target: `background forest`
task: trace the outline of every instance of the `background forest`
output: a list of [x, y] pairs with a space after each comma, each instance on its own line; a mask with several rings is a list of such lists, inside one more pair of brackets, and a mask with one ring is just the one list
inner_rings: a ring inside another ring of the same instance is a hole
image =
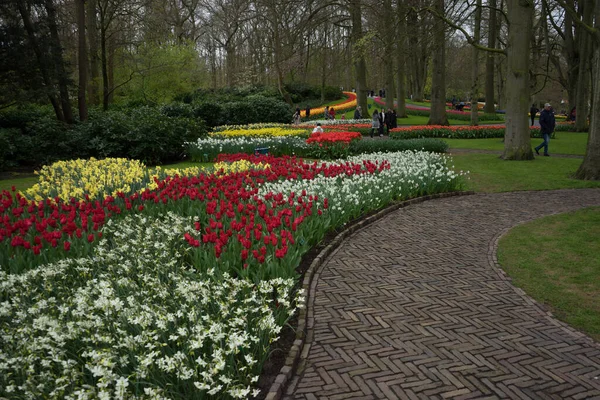
[[[405, 115], [405, 98], [417, 102], [431, 100], [431, 124], [446, 124], [445, 103], [452, 98], [485, 102], [485, 112], [507, 111], [507, 139], [526, 128], [528, 106], [552, 101], [556, 113], [577, 109], [577, 129], [587, 129], [594, 102], [592, 91], [597, 80], [598, 34], [600, 7], [596, 1], [550, 0], [519, 2], [511, 0], [463, 1], [422, 0], [302, 0], [123, 0], [8, 0], [0, 4], [0, 108], [24, 112], [24, 104], [50, 105], [54, 119], [68, 124], [89, 119], [108, 126], [107, 115], [124, 121], [135, 119], [137, 112], [151, 120], [146, 133], [158, 130], [152, 124], [174, 117], [191, 138], [203, 135], [208, 127], [224, 123], [289, 122], [294, 106], [316, 105], [341, 97], [341, 89], [357, 91], [359, 105], [367, 112], [366, 96], [370, 90], [387, 92], [386, 108], [397, 107], [400, 116]], [[5, 129], [33, 132], [25, 122], [51, 113], [29, 107], [25, 116], [3, 112], [1, 142], [16, 155], [14, 149], [23, 148]], [[107, 141], [106, 129], [96, 127], [79, 134], [78, 140], [96, 144], [83, 155], [110, 155], [114, 140]], [[506, 159], [528, 158], [532, 152], [508, 139]], [[132, 152], [148, 161], [163, 161], [177, 154], [147, 156], [144, 149]], [[72, 144], [66, 140], [64, 152], [72, 151]], [[47, 120], [48, 136], [56, 136]]]

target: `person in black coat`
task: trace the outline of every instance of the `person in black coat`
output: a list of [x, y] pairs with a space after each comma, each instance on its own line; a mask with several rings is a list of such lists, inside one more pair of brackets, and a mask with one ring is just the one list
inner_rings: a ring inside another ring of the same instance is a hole
[[393, 127], [393, 115], [390, 108], [389, 108], [385, 114], [385, 122], [387, 133], [388, 137], [389, 136], [389, 132]]
[[544, 146], [544, 156], [549, 156], [548, 149], [550, 137], [552, 134], [556, 125], [555, 120], [554, 112], [552, 110], [550, 103], [546, 103], [543, 110], [541, 111], [539, 119], [540, 127], [541, 127], [540, 132], [542, 136], [544, 141], [539, 145], [535, 149], [537, 155], [539, 155], [539, 150]]
[[383, 108], [382, 110], [379, 114], [379, 129], [378, 129], [380, 138], [381, 137], [383, 137], [385, 120], [385, 114]]
[[392, 128], [396, 128], [398, 127], [397, 122], [397, 115], [396, 110], [392, 110]]
[[359, 106], [356, 107], [354, 114], [354, 119], [360, 119], [362, 118], [361, 107]]
[[534, 126], [535, 117], [538, 112], [541, 111], [534, 105], [536, 104], [532, 104], [531, 108], [530, 108], [531, 126]]
[[307, 119], [308, 118], [310, 117], [310, 113], [311, 109], [309, 105], [307, 105], [306, 108], [305, 113], [307, 114], [305, 115]]

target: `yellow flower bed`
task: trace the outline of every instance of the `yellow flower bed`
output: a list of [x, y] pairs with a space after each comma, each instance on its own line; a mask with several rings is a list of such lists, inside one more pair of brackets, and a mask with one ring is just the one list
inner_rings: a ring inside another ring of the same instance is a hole
[[117, 192], [130, 193], [146, 186], [150, 179], [149, 174], [144, 164], [140, 161], [121, 158], [109, 158], [102, 160], [92, 159], [81, 159], [57, 162], [49, 166], [45, 166], [38, 172], [39, 182], [25, 192], [25, 197], [39, 201], [48, 198], [59, 197], [64, 200], [72, 198], [79, 200], [84, 199], [86, 194], [91, 198], [100, 198], [108, 194], [115, 196]]
[[247, 160], [242, 160], [231, 163], [221, 162], [215, 163], [213, 167], [216, 174], [221, 174], [220, 170], [223, 170], [222, 175], [239, 172], [243, 172], [252, 169], [256, 170], [261, 169], [266, 169], [270, 168], [270, 164], [266, 163], [265, 164], [261, 163], [255, 164]]
[[229, 138], [236, 137], [271, 137], [294, 136], [302, 135], [307, 133], [307, 129], [288, 129], [276, 127], [271, 128], [253, 129], [241, 129], [227, 130], [219, 132], [215, 132], [210, 134], [211, 137], [225, 137]]
[[[336, 105], [332, 105], [328, 108], [334, 108], [336, 115], [338, 111], [346, 110], [356, 108], [357, 104], [357, 97], [355, 93], [351, 92], [343, 92], [344, 95], [348, 97], [346, 101]], [[325, 106], [317, 108], [311, 109], [311, 114], [312, 116], [320, 114], [324, 114]], [[301, 117], [306, 117], [306, 111], [301, 109]]]
[[212, 171], [218, 175], [246, 171], [250, 169], [269, 169], [269, 164], [254, 164], [246, 160], [237, 161], [232, 163], [222, 162], [214, 164], [213, 168], [197, 167], [191, 167], [179, 169], [157, 167], [153, 169], [149, 169], [140, 161], [121, 158], [109, 158], [102, 160], [91, 158], [57, 162], [49, 166], [45, 166], [37, 173], [40, 181], [24, 193], [27, 198], [38, 201], [58, 197], [66, 201], [72, 198], [84, 201], [86, 193], [90, 199], [96, 198], [101, 199], [108, 195], [116, 196], [119, 191], [127, 195], [147, 189], [152, 190], [158, 188], [154, 178], [161, 180], [169, 176], [195, 176]]

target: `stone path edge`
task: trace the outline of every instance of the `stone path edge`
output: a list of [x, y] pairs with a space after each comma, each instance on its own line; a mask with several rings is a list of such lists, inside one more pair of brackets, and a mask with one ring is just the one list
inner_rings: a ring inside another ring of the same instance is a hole
[[299, 370], [303, 369], [301, 358], [307, 359], [310, 348], [308, 342], [312, 341], [312, 329], [314, 325], [313, 308], [316, 286], [320, 272], [319, 270], [336, 251], [345, 239], [387, 215], [399, 209], [415, 204], [430, 200], [457, 196], [474, 195], [475, 191], [454, 191], [427, 195], [391, 204], [391, 205], [357, 223], [350, 226], [338, 234], [314, 259], [305, 273], [301, 288], [306, 294], [305, 306], [299, 310], [296, 337], [289, 351], [284, 364], [265, 397], [265, 400], [280, 400], [283, 396], [292, 376]]
[[[564, 322], [557, 319], [549, 308], [528, 295], [524, 290], [516, 286], [512, 283], [512, 279], [504, 270], [498, 261], [497, 255], [500, 240], [514, 228], [535, 221], [535, 219], [528, 219], [520, 222], [499, 232], [497, 235], [490, 240], [488, 248], [488, 264], [496, 273], [499, 279], [509, 282], [514, 292], [522, 298], [524, 302], [533, 306], [547, 321], [560, 328], [569, 335], [576, 338], [584, 341], [588, 344], [599, 349], [600, 349], [600, 342], [597, 342], [585, 333], [580, 331]], [[562, 214], [559, 212], [544, 215], [544, 217], [548, 216]]]

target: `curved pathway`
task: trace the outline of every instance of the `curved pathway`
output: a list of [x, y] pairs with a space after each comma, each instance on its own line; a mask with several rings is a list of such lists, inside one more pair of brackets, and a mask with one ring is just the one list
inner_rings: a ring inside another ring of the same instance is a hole
[[319, 271], [316, 292], [309, 302], [307, 339], [297, 375], [292, 377], [285, 399], [440, 399], [444, 398], [467, 399], [500, 398], [523, 399], [600, 399], [600, 344], [558, 321], [511, 283], [497, 266], [495, 257], [497, 241], [502, 234], [515, 225], [545, 215], [573, 210], [588, 206], [600, 206], [600, 189], [584, 189], [461, 196], [429, 201], [397, 210], [353, 235], [331, 256]]

